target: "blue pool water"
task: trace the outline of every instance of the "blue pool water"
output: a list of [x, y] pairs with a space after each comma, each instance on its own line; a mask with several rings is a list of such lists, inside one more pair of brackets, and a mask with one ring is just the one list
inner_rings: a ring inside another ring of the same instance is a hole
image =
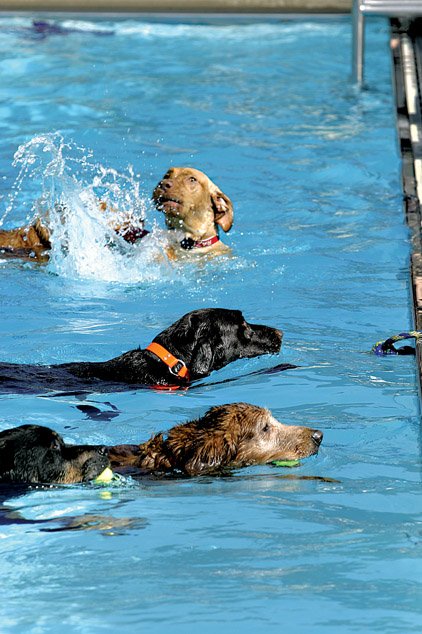
[[[0, 360], [25, 363], [103, 360], [150, 341], [155, 334], [189, 310], [210, 306], [241, 308], [248, 320], [280, 327], [286, 332], [280, 356], [237, 362], [207, 378], [204, 386], [180, 394], [145, 391], [80, 396], [1, 395], [0, 430], [25, 422], [50, 425], [71, 442], [140, 442], [155, 432], [197, 416], [215, 404], [244, 400], [269, 407], [285, 423], [313, 425], [325, 433], [320, 453], [293, 470], [263, 466], [241, 470], [226, 478], [132, 482], [110, 487], [80, 486], [35, 489], [7, 497], [0, 512], [1, 633], [194, 632], [225, 632], [368, 633], [399, 634], [421, 631], [420, 421], [414, 358], [377, 358], [369, 353], [373, 343], [412, 326], [409, 280], [409, 235], [403, 220], [386, 22], [372, 19], [368, 25], [367, 89], [357, 93], [350, 82], [350, 21], [343, 19], [233, 25], [63, 21], [64, 34], [35, 34], [28, 18], [0, 19], [0, 216], [7, 228], [30, 219], [38, 198], [64, 194], [75, 210], [66, 253], [57, 247], [47, 267], [10, 260], [0, 261]], [[155, 261], [163, 240], [163, 222], [148, 200], [153, 188], [168, 166], [189, 164], [205, 171], [235, 203], [235, 226], [226, 238], [234, 257], [214, 261], [168, 265]], [[103, 190], [142, 209], [154, 236], [147, 250], [105, 251], [93, 213], [92, 197]], [[246, 373], [285, 361], [301, 367], [279, 374], [244, 377]], [[92, 405], [103, 415], [88, 418], [77, 405]], [[210, 384], [239, 376], [235, 382]]]

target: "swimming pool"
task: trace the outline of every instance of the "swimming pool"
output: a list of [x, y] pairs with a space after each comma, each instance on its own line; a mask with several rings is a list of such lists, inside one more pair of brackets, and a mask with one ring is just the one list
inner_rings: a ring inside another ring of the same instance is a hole
[[[31, 206], [43, 189], [62, 188], [77, 202], [103, 177], [137, 200], [159, 239], [163, 221], [148, 203], [154, 185], [171, 164], [191, 164], [209, 174], [235, 202], [235, 224], [226, 241], [233, 248], [233, 258], [173, 267], [158, 265], [145, 254], [112, 253], [106, 266], [98, 266], [98, 253], [55, 258], [47, 267], [7, 260], [1, 263], [0, 359], [25, 363], [105, 359], [150, 341], [152, 336], [189, 310], [210, 306], [241, 308], [248, 320], [278, 326], [286, 332], [281, 356], [236, 362], [208, 378], [205, 386], [179, 394], [145, 391], [80, 396], [1, 395], [0, 430], [25, 422], [48, 424], [73, 442], [138, 442], [161, 430], [203, 413], [211, 405], [242, 400], [266, 406], [283, 422], [316, 426], [325, 433], [320, 453], [293, 471], [269, 466], [244, 469], [231, 477], [132, 483], [115, 487], [77, 486], [34, 490], [6, 499], [1, 513], [0, 546], [3, 584], [0, 617], [2, 633], [82, 632], [120, 631], [185, 632], [279, 631], [288, 627], [298, 632], [417, 632], [421, 626], [420, 575], [421, 526], [418, 511], [420, 472], [420, 425], [414, 359], [374, 357], [368, 352], [374, 342], [412, 326], [408, 272], [409, 236], [403, 220], [386, 23], [375, 19], [368, 24], [367, 90], [356, 92], [350, 83], [350, 21], [341, 19], [234, 25], [157, 24], [135, 21], [62, 22], [67, 32], [47, 35], [34, 32], [28, 19], [0, 19], [1, 214], [6, 226], [14, 226], [32, 214]], [[299, 365], [299, 369], [211, 384], [282, 362]], [[87, 417], [80, 405], [97, 407], [97, 416]], [[45, 179], [45, 166], [60, 167]], [[310, 476], [314, 479], [290, 479], [286, 475]], [[84, 210], [77, 206], [77, 219], [82, 222]]]

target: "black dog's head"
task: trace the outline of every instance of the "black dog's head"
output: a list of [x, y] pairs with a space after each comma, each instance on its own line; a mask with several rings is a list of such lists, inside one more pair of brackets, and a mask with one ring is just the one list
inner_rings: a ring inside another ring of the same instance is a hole
[[109, 464], [106, 448], [101, 446], [81, 445], [66, 445], [61, 437], [54, 431], [46, 427], [35, 425], [22, 425], [22, 426], [0, 432], [0, 482], [27, 483], [57, 483], [68, 484], [92, 480], [96, 478]]
[[269, 353], [279, 353], [283, 336], [281, 331], [271, 327], [260, 325], [250, 324], [246, 322], [241, 311], [217, 308], [193, 310], [184, 316], [156, 337], [154, 341], [162, 345], [185, 362], [189, 369], [191, 379], [197, 379], [208, 375], [211, 371], [219, 369], [238, 359], [254, 357]]

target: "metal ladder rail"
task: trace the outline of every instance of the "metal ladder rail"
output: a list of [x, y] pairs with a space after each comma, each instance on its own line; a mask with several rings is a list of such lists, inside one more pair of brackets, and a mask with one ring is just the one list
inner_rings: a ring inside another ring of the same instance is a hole
[[352, 33], [353, 37], [352, 42], [353, 55], [352, 70], [353, 81], [359, 85], [363, 83], [364, 59], [365, 15], [376, 15], [388, 17], [413, 17], [422, 16], [422, 0], [353, 0], [352, 18], [353, 28]]

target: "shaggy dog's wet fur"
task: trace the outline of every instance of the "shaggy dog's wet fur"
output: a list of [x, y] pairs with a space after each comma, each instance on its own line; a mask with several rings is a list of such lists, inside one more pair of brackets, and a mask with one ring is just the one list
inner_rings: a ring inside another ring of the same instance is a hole
[[254, 357], [269, 353], [278, 353], [281, 346], [282, 332], [272, 327], [247, 323], [239, 310], [213, 308], [192, 311], [155, 337], [153, 341], [164, 347], [173, 355], [185, 363], [189, 371], [189, 378], [178, 376], [170, 371], [167, 365], [150, 351], [145, 349], [134, 349], [108, 361], [100, 362], [75, 362], [49, 366], [0, 363], [0, 392], [35, 392], [49, 390], [68, 390], [94, 389], [98, 391], [113, 391], [124, 389], [124, 385], [169, 386], [187, 386], [190, 382], [204, 377], [238, 359]]
[[37, 483], [68, 484], [95, 480], [109, 464], [117, 471], [138, 475], [172, 473], [191, 476], [220, 473], [227, 470], [279, 460], [289, 460], [307, 457], [317, 452], [323, 436], [322, 432], [312, 428], [285, 425], [276, 420], [268, 409], [244, 403], [232, 403], [211, 408], [199, 419], [175, 426], [165, 433], [158, 433], [148, 441], [139, 445], [96, 446], [92, 445], [66, 445], [58, 433], [46, 427], [35, 425], [25, 425], [0, 432], [0, 483], [30, 484]]
[[102, 446], [85, 445], [81, 446], [65, 444], [62, 438], [54, 431], [46, 427], [35, 425], [24, 425], [0, 432], [0, 483], [17, 483], [21, 484], [38, 483], [63, 483], [68, 484], [93, 480], [109, 465], [106, 447]]
[[276, 460], [292, 460], [306, 457], [317, 452], [323, 437], [322, 432], [311, 428], [285, 425], [276, 420], [268, 409], [244, 403], [235, 403], [213, 407], [201, 418], [175, 426], [165, 433], [159, 433], [148, 441], [139, 445], [120, 445], [109, 448], [109, 456], [113, 468], [127, 469], [135, 474], [177, 472], [190, 476], [217, 473], [225, 470], [266, 463]]

